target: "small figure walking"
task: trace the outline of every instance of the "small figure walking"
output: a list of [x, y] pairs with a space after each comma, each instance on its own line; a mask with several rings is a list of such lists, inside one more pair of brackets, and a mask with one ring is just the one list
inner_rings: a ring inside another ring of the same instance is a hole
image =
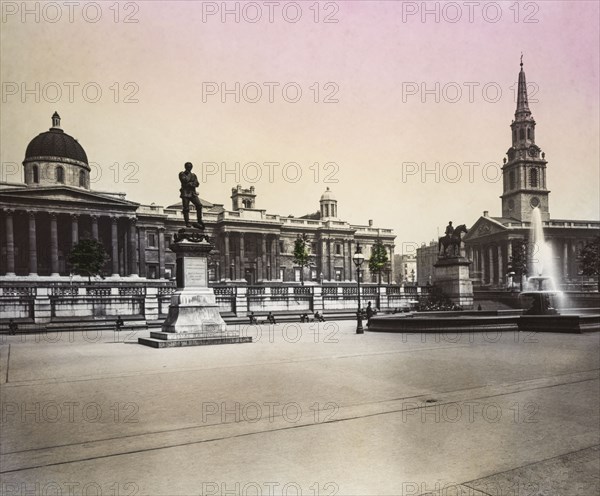
[[269, 312], [267, 316], [267, 321], [271, 324], [276, 324], [276, 322], [275, 318], [272, 313], [273, 312]]
[[373, 315], [374, 315], [374, 311], [371, 305], [371, 302], [369, 301], [366, 309], [367, 325], [369, 325], [370, 320]]
[[124, 325], [124, 322], [121, 316], [120, 315], [117, 317], [116, 324], [116, 331], [119, 332], [121, 331]]
[[9, 330], [9, 335], [16, 335], [16, 334], [18, 330], [18, 325], [12, 318], [10, 319], [9, 320], [9, 326], [8, 324]]

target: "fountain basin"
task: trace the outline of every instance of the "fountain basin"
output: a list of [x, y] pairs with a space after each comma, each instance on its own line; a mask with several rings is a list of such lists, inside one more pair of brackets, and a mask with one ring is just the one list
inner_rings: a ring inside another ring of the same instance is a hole
[[600, 309], [590, 309], [590, 313], [574, 315], [523, 315], [522, 310], [502, 311], [444, 312], [424, 312], [377, 316], [371, 318], [368, 327], [369, 332], [416, 333], [451, 333], [521, 331], [542, 332], [580, 333], [586, 331], [600, 331]]

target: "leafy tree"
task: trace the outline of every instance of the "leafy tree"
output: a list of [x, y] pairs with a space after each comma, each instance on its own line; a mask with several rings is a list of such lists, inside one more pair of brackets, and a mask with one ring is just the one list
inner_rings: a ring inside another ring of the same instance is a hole
[[588, 243], [580, 250], [579, 267], [583, 274], [589, 276], [598, 276], [598, 290], [600, 293], [600, 275], [599, 271], [600, 263], [600, 235], [593, 241]]
[[305, 233], [298, 236], [294, 244], [293, 259], [294, 263], [300, 266], [301, 270], [301, 284], [304, 285], [304, 267], [309, 266], [310, 264], [310, 246], [309, 239], [308, 235]]
[[389, 261], [387, 251], [381, 240], [378, 239], [371, 249], [371, 255], [369, 261], [369, 269], [372, 274], [377, 274], [378, 278], [378, 286], [377, 303], [377, 307], [380, 308], [380, 289], [382, 272], [386, 268]]
[[91, 277], [99, 276], [103, 277], [101, 272], [105, 264], [109, 259], [109, 257], [105, 250], [103, 245], [98, 241], [94, 239], [81, 239], [72, 249], [69, 255], [68, 260], [74, 273], [88, 277], [88, 282], [91, 282]]
[[520, 286], [520, 291], [523, 292], [523, 277], [527, 276], [528, 272], [527, 263], [527, 246], [525, 242], [513, 244], [512, 256], [509, 262], [509, 272], [511, 268], [513, 273], [519, 278]]

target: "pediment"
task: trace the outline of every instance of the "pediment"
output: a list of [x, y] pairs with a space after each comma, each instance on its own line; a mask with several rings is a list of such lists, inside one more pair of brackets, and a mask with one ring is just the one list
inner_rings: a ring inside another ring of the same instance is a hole
[[12, 188], [0, 190], [0, 199], [3, 203], [12, 204], [16, 206], [22, 206], [31, 205], [40, 206], [46, 203], [50, 205], [55, 203], [68, 204], [76, 206], [89, 206], [115, 208], [133, 210], [137, 209], [139, 204], [117, 197], [102, 193], [61, 186], [53, 186], [49, 187], [34, 187]]
[[463, 239], [466, 241], [471, 241], [475, 240], [475, 239], [500, 233], [507, 231], [507, 228], [499, 222], [489, 217], [480, 217], [470, 229]]

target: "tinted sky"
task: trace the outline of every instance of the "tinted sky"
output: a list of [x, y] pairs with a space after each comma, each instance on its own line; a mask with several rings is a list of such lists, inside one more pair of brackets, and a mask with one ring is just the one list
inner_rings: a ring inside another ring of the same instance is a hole
[[[329, 186], [337, 196], [339, 217], [350, 222], [394, 228], [400, 243], [429, 241], [450, 221], [472, 225], [484, 209], [500, 215], [500, 165], [510, 144], [510, 125], [515, 109], [515, 88], [521, 51], [530, 88], [530, 106], [537, 123], [536, 142], [547, 155], [551, 218], [599, 219], [599, 65], [598, 2], [484, 2], [470, 8], [463, 2], [278, 2], [269, 21], [269, 3], [226, 3], [232, 13], [223, 17], [223, 2], [122, 2], [118, 10], [112, 2], [79, 2], [69, 20], [69, 7], [63, 3], [28, 4], [32, 12], [23, 17], [22, 2], [3, 2], [1, 63], [3, 88], [1, 147], [4, 180], [21, 180], [9, 163], [21, 163], [29, 140], [50, 127], [50, 117], [56, 109], [61, 115], [63, 129], [80, 141], [93, 165], [94, 189], [127, 192], [129, 200], [167, 205], [178, 201], [177, 172], [190, 160], [202, 181], [201, 197], [230, 207], [231, 188], [238, 183], [257, 188], [257, 206], [272, 213], [300, 215], [318, 210], [319, 195]], [[221, 83], [234, 92], [223, 95]], [[432, 12], [423, 17], [423, 5]], [[23, 93], [23, 82], [32, 94]]]

